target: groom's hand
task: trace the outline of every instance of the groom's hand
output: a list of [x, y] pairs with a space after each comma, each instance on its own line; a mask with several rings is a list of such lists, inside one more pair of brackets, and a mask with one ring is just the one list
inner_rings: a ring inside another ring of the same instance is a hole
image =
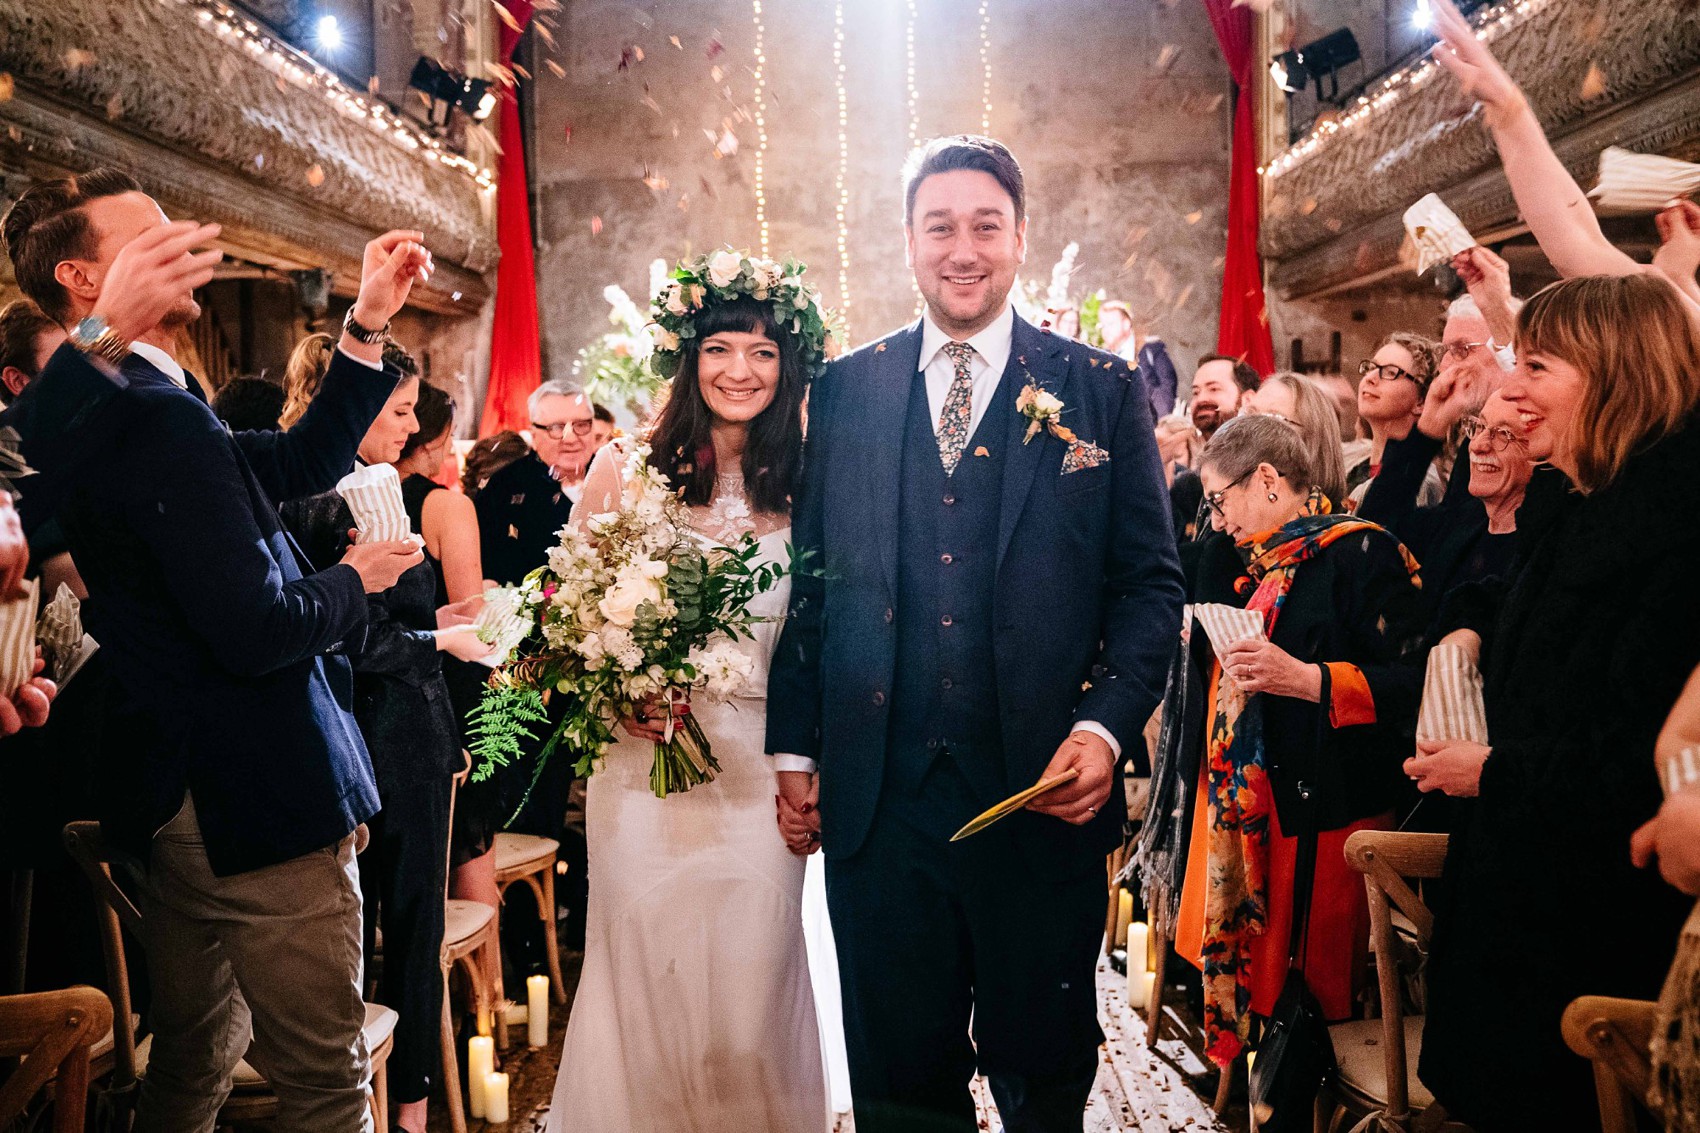
[[1075, 825], [1083, 825], [1092, 820], [1105, 804], [1114, 785], [1116, 758], [1107, 741], [1092, 732], [1075, 731], [1065, 740], [1043, 772], [1042, 779], [1049, 779], [1073, 769], [1079, 770], [1078, 778], [1039, 797], [1027, 805], [1028, 810], [1058, 818]]
[[820, 847], [819, 775], [798, 771], [779, 771], [777, 775], [779, 790], [776, 800], [778, 824], [787, 846], [795, 855], [806, 856]]

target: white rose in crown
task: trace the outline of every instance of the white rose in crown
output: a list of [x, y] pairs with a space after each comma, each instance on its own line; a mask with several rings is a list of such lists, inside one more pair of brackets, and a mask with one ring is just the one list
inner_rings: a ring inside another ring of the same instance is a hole
[[664, 297], [664, 307], [670, 313], [676, 316], [684, 316], [688, 311], [684, 298], [682, 285], [675, 282], [667, 288]]
[[718, 252], [710, 257], [708, 266], [710, 278], [714, 285], [721, 288], [730, 287], [741, 273], [743, 260], [739, 254], [728, 250]]
[[773, 288], [780, 283], [783, 278], [783, 269], [778, 263], [764, 259], [752, 260], [757, 286], [764, 290]]
[[652, 578], [641, 575], [623, 577], [610, 588], [599, 603], [600, 610], [610, 623], [621, 628], [630, 628], [634, 623], [638, 609], [646, 602], [657, 606], [661, 599], [660, 587]]
[[655, 323], [651, 323], [647, 328], [657, 349], [663, 351], [675, 351], [679, 349], [680, 343], [679, 337], [676, 333], [666, 329]]

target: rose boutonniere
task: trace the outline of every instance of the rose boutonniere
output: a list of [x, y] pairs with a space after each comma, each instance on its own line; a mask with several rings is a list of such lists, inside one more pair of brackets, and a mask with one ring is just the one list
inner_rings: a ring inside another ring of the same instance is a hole
[[1073, 444], [1076, 435], [1059, 422], [1065, 404], [1054, 395], [1039, 386], [1029, 383], [1019, 393], [1016, 405], [1018, 412], [1028, 420], [1028, 426], [1022, 441], [1024, 446], [1045, 429], [1066, 444]]

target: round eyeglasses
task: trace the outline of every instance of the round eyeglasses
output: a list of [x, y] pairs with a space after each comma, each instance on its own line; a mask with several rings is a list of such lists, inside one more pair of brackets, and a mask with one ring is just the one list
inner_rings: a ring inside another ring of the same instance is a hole
[[554, 439], [562, 439], [569, 427], [576, 436], [587, 436], [591, 434], [594, 424], [594, 417], [564, 422], [545, 425], [534, 421], [530, 425], [534, 431], [543, 433]]
[[1225, 518], [1223, 505], [1227, 491], [1245, 482], [1255, 470], [1251, 470], [1243, 474], [1219, 491], [1204, 494], [1204, 502], [1209, 510], [1219, 518]]
[[1485, 433], [1488, 438], [1488, 444], [1493, 451], [1501, 452], [1514, 444], [1521, 448], [1526, 446], [1527, 441], [1505, 426], [1490, 426], [1480, 417], [1471, 416], [1463, 419], [1460, 428], [1462, 434], [1466, 441], [1472, 441], [1477, 437]]

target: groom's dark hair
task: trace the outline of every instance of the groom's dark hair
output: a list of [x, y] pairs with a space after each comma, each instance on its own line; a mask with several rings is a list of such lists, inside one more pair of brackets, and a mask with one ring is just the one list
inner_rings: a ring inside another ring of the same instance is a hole
[[905, 226], [912, 222], [915, 200], [920, 183], [930, 176], [960, 170], [977, 170], [991, 175], [1011, 197], [1017, 223], [1025, 219], [1025, 182], [1020, 166], [1008, 148], [996, 139], [978, 135], [955, 135], [932, 139], [912, 152], [904, 166], [905, 194]]

